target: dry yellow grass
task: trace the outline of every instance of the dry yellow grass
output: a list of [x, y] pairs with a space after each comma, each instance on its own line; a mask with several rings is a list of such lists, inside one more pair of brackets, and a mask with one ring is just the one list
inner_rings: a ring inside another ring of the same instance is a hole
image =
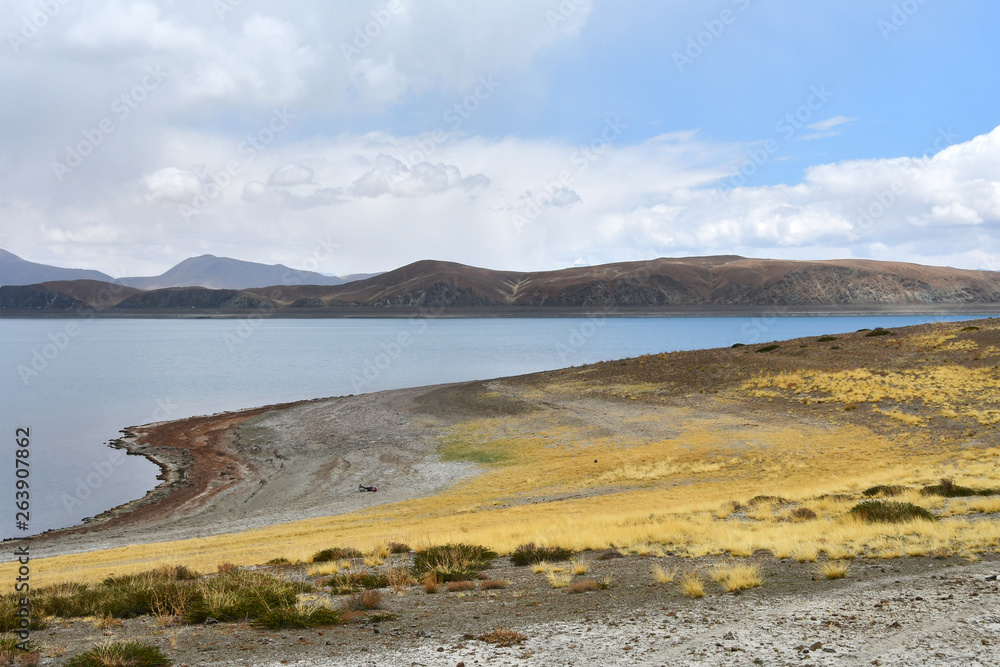
[[586, 574], [589, 568], [588, 564], [582, 561], [576, 560], [572, 560], [570, 563], [570, 570], [573, 575], [581, 575]]
[[571, 583], [572, 577], [571, 573], [555, 571], [549, 571], [544, 574], [545, 576], [553, 588], [562, 588], [567, 587]]
[[[968, 515], [1000, 511], [1000, 498], [948, 499], [918, 495], [918, 489], [947, 476], [964, 485], [1000, 488], [1000, 448], [978, 444], [990, 441], [988, 431], [976, 441], [956, 441], [928, 436], [933, 421], [963, 419], [984, 424], [1000, 422], [1000, 373], [995, 369], [937, 365], [920, 370], [879, 374], [866, 369], [782, 373], [754, 378], [729, 394], [713, 396], [710, 411], [635, 401], [633, 420], [651, 427], [669, 423], [669, 435], [642, 438], [629, 431], [613, 438], [590, 427], [534, 414], [470, 420], [453, 427], [441, 443], [444, 458], [485, 462], [483, 473], [436, 495], [339, 516], [304, 520], [252, 531], [33, 560], [33, 572], [41, 585], [69, 580], [93, 582], [108, 576], [179, 564], [209, 572], [221, 561], [253, 566], [281, 555], [300, 562], [332, 543], [368, 552], [367, 564], [386, 558], [387, 539], [421, 546], [457, 542], [486, 545], [504, 555], [527, 542], [563, 546], [578, 551], [621, 545], [625, 553], [659, 556], [664, 554], [749, 556], [759, 550], [811, 563], [822, 553], [833, 559], [916, 553], [972, 553], [1000, 548], [1000, 527], [996, 521], [969, 521]], [[777, 400], [852, 403], [921, 420], [917, 429], [897, 417], [882, 419], [892, 427], [875, 430], [860, 423], [793, 417], [762, 420], [747, 429], [744, 403], [763, 391]], [[863, 524], [846, 516], [866, 488], [877, 484], [900, 484], [912, 490], [898, 498], [941, 513], [942, 520], [899, 527]], [[785, 521], [786, 510], [763, 503], [735, 512], [736, 505], [758, 495], [779, 496], [815, 512], [818, 518], [799, 522]], [[607, 393], [608, 388], [573, 379], [537, 389], [538, 396]], [[659, 389], [654, 384], [612, 387], [613, 392], [643, 397]], [[0, 563], [0, 576], [12, 582], [13, 565]], [[347, 569], [348, 562], [325, 566]]]
[[695, 598], [699, 598], [704, 597], [705, 593], [703, 581], [698, 573], [687, 573], [680, 579], [680, 587], [683, 594], [688, 597]]
[[849, 568], [849, 563], [838, 561], [829, 561], [818, 566], [816, 570], [818, 576], [828, 579], [841, 579], [847, 576]]
[[659, 583], [664, 584], [673, 582], [677, 574], [677, 569], [672, 569], [668, 570], [659, 565], [654, 565], [651, 569], [651, 574], [656, 582]]
[[728, 592], [733, 592], [761, 586], [763, 581], [759, 566], [754, 564], [723, 563], [715, 567], [710, 573], [712, 580], [719, 584]]

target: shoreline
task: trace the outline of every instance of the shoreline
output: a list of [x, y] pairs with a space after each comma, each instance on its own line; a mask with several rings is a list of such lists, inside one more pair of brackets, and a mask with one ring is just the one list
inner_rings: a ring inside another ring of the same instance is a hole
[[197, 309], [179, 310], [153, 309], [121, 311], [110, 308], [101, 309], [93, 307], [78, 311], [1, 310], [2, 318], [20, 319], [239, 319], [251, 316], [275, 319], [475, 319], [491, 318], [510, 319], [609, 317], [624, 318], [804, 317], [911, 316], [955, 316], [976, 318], [1000, 316], [1000, 303], [969, 303], [965, 304], [901, 304], [817, 305], [676, 306], [636, 307], [611, 306], [591, 307], [489, 307], [375, 308], [359, 307], [303, 309], [297, 308], [237, 309]]
[[208, 480], [210, 474], [217, 471], [216, 467], [200, 468], [209, 459], [223, 453], [223, 449], [212, 447], [197, 450], [195, 455], [193, 448], [181, 446], [176, 437], [168, 437], [166, 442], [152, 442], [153, 437], [159, 439], [161, 429], [169, 431], [178, 427], [190, 431], [197, 436], [222, 428], [225, 432], [237, 428], [245, 421], [270, 411], [281, 410], [319, 401], [334, 400], [330, 398], [319, 398], [285, 403], [281, 403], [126, 427], [120, 430], [122, 436], [105, 443], [109, 448], [124, 450], [128, 456], [141, 456], [157, 466], [159, 471], [155, 478], [160, 481], [142, 496], [108, 509], [94, 516], [85, 518], [77, 525], [50, 529], [29, 537], [17, 537], [0, 540], [2, 544], [17, 545], [23, 542], [42, 543], [67, 537], [76, 536], [107, 527], [125, 526], [143, 522], [152, 511], [172, 511], [188, 499], [175, 496], [185, 489], [191, 489], [190, 497], [196, 497], [209, 491]]

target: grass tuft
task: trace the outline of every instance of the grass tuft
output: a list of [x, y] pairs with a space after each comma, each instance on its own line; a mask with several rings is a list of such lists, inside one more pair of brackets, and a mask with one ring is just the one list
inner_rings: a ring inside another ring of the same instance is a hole
[[857, 504], [850, 510], [851, 514], [867, 523], [901, 523], [918, 520], [935, 521], [936, 517], [928, 510], [908, 502], [902, 502], [879, 500], [867, 500]]
[[489, 568], [498, 557], [497, 553], [483, 546], [462, 544], [458, 543], [436, 546], [416, 552], [411, 569], [414, 575], [420, 577], [432, 571], [441, 582], [457, 581], [475, 578], [480, 570]]
[[311, 563], [317, 563], [326, 562], [343, 559], [360, 558], [363, 556], [358, 550], [351, 548], [344, 548], [337, 547], [320, 550], [311, 557]]
[[822, 577], [829, 580], [846, 578], [849, 568], [849, 563], [841, 561], [831, 561], [819, 565], [816, 569], [817, 574]]
[[668, 570], [659, 565], [654, 565], [651, 569], [651, 573], [655, 581], [659, 583], [664, 584], [673, 582], [677, 574], [677, 569], [672, 569]]
[[363, 590], [363, 591], [353, 594], [345, 598], [343, 605], [346, 610], [357, 611], [365, 611], [378, 609], [381, 603], [382, 596], [380, 591], [376, 590]]
[[761, 586], [763, 581], [759, 566], [755, 564], [748, 565], [732, 563], [727, 563], [716, 567], [711, 573], [711, 578], [722, 586], [728, 592], [736, 592]]
[[906, 487], [899, 485], [877, 485], [868, 488], [863, 491], [863, 495], [867, 497], [883, 496], [890, 497], [894, 497], [902, 494], [906, 489]]
[[443, 590], [446, 592], [456, 592], [472, 590], [476, 589], [476, 583], [471, 581], [452, 581], [445, 585]]
[[790, 512], [790, 517], [796, 521], [803, 521], [812, 520], [817, 518], [816, 512], [809, 508], [805, 507], [798, 507]]
[[508, 582], [504, 580], [494, 579], [488, 579], [480, 582], [479, 588], [483, 590], [487, 590], [504, 589], [508, 587]]
[[561, 547], [548, 547], [535, 545], [534, 543], [520, 544], [509, 557], [513, 565], [520, 566], [530, 565], [544, 561], [551, 562], [569, 560], [573, 555], [572, 550]]
[[693, 598], [700, 598], [705, 596], [704, 584], [699, 573], [689, 573], [684, 575], [680, 581], [680, 587], [683, 594], [688, 597]]
[[954, 484], [952, 480], [948, 478], [940, 479], [940, 484], [923, 487], [920, 491], [921, 495], [932, 495], [950, 498], [958, 497], [987, 496], [1000, 494], [1000, 489], [996, 489], [986, 488], [978, 489]]
[[572, 579], [572, 574], [564, 572], [549, 571], [545, 573], [545, 576], [553, 588], [563, 588], [568, 587]]
[[592, 580], [582, 580], [575, 582], [568, 587], [568, 592], [572, 594], [578, 594], [588, 592], [597, 591], [602, 589], [601, 585], [597, 582]]
[[72, 658], [66, 663], [67, 667], [159, 667], [171, 664], [171, 660], [164, 655], [158, 648], [134, 641], [105, 644], [94, 647], [84, 653]]
[[499, 627], [488, 633], [484, 633], [478, 637], [478, 641], [494, 644], [498, 646], [505, 647], [513, 646], [527, 640], [527, 636], [516, 631], [507, 628]]
[[300, 629], [343, 624], [345, 620], [341, 611], [333, 609], [320, 605], [305, 607], [285, 607], [271, 609], [254, 620], [251, 626], [274, 631], [284, 629]]

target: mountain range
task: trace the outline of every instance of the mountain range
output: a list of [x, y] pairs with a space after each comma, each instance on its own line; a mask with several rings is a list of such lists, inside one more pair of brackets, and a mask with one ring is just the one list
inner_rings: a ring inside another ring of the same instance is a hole
[[[390, 314], [433, 308], [434, 312], [520, 314], [625, 308], [632, 312], [663, 312], [680, 308], [702, 313], [715, 309], [749, 308], [761, 310], [772, 308], [847, 310], [852, 308], [894, 310], [917, 307], [938, 310], [975, 308], [982, 313], [1000, 312], [1000, 272], [967, 270], [871, 260], [831, 260], [809, 261], [756, 259], [731, 256], [664, 258], [540, 272], [499, 271], [434, 260], [419, 261], [388, 272], [340, 284], [272, 284], [265, 287], [219, 288], [177, 286], [142, 289], [136, 285], [157, 285], [170, 279], [189, 281], [210, 275], [208, 268], [236, 267], [243, 271], [248, 263], [207, 256], [187, 260], [151, 282], [61, 279], [38, 284], [0, 287], [0, 308], [10, 315], [56, 314], [74, 310], [112, 315], [236, 314], [255, 310], [300, 315]], [[282, 266], [250, 265], [270, 270], [253, 275], [273, 275], [281, 269], [283, 280], [305, 274]], [[213, 281], [255, 280], [251, 274], [235, 272], [215, 274]]]
[[327, 276], [316, 272], [293, 269], [281, 264], [270, 265], [210, 255], [203, 255], [186, 259], [159, 276], [114, 278], [98, 271], [79, 269], [68, 269], [27, 261], [10, 252], [0, 249], [0, 285], [27, 285], [53, 281], [78, 280], [95, 280], [147, 290], [174, 287], [202, 287], [214, 289], [242, 289], [282, 284], [336, 285], [378, 274], [358, 274], [343, 277]]

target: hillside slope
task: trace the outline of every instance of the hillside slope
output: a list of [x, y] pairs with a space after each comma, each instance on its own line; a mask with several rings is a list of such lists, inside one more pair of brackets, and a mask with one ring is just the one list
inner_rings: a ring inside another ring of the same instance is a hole
[[[754, 259], [732, 256], [662, 258], [644, 262], [629, 262], [542, 272], [497, 271], [448, 262], [424, 260], [362, 280], [338, 285], [276, 285], [262, 288], [209, 290], [201, 287], [180, 287], [142, 291], [115, 285], [90, 284], [85, 287], [64, 282], [44, 283], [44, 289], [110, 311], [238, 310], [279, 308], [298, 313], [394, 311], [431, 308], [501, 310], [506, 314], [561, 309], [648, 309], [678, 307], [705, 308], [822, 308], [938, 306], [984, 306], [988, 309], [1000, 305], [1000, 272], [968, 270], [869, 260], [839, 260], [805, 261]], [[40, 296], [39, 286], [24, 287], [0, 286], [0, 308], [8, 310], [72, 309], [69, 300]]]

